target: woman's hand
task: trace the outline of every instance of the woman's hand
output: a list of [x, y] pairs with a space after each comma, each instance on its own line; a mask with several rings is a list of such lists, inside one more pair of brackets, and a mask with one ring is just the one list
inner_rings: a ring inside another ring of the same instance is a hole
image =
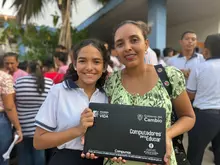
[[84, 135], [87, 130], [88, 127], [92, 127], [94, 122], [94, 118], [92, 110], [88, 108], [87, 108], [82, 112], [80, 120], [80, 125], [78, 126], [80, 130], [82, 135]]
[[[164, 157], [164, 161], [165, 165], [170, 165], [170, 161], [172, 150], [172, 139], [169, 135], [168, 131], [167, 130], [166, 137], [166, 153]], [[156, 165], [158, 164], [146, 163], [146, 165]]]
[[168, 132], [167, 131], [166, 138], [166, 153], [164, 157], [164, 159], [165, 165], [170, 165], [170, 161], [172, 152], [172, 138], [170, 137]]

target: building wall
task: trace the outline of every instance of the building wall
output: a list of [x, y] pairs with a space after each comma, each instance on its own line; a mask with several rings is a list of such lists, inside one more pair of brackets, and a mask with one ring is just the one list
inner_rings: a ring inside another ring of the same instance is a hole
[[167, 28], [167, 46], [173, 47], [174, 48], [178, 50], [180, 50], [180, 46], [179, 43], [180, 37], [183, 32], [188, 30], [192, 30], [196, 32], [198, 38], [198, 42], [204, 42], [207, 35], [216, 33], [220, 33], [220, 17], [209, 17], [211, 18], [207, 18], [196, 21], [189, 22], [182, 24], [180, 24], [170, 27]]

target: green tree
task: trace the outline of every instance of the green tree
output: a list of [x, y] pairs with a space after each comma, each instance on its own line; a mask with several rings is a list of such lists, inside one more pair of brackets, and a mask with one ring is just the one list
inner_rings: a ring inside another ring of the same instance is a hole
[[[44, 26], [37, 26], [33, 24], [30, 24], [23, 26], [18, 25], [15, 21], [11, 21], [7, 23], [9, 24], [8, 25], [4, 30], [0, 38], [0, 42], [5, 43], [8, 39], [10, 45], [11, 41], [18, 44], [18, 46], [23, 45], [26, 49], [27, 47], [25, 54], [19, 59], [24, 60], [30, 60], [37, 59], [41, 61], [42, 61], [53, 54], [56, 47], [57, 46], [59, 37], [60, 29], [51, 29], [50, 27]], [[72, 28], [71, 29], [71, 33], [70, 37], [74, 43], [78, 42], [80, 40], [84, 39], [88, 37], [88, 32], [86, 29], [79, 32]]]
[[[26, 21], [27, 24], [32, 17], [34, 17], [38, 16], [41, 12], [46, 3], [51, 2], [56, 2], [61, 13], [62, 20], [62, 24], [59, 37], [59, 41], [58, 43], [67, 47], [68, 50], [70, 48], [72, 43], [71, 36], [71, 21], [70, 23], [71, 15], [71, 10], [72, 6], [76, 6], [74, 7], [77, 8], [77, 4], [78, 0], [14, 0], [13, 4], [11, 5], [14, 6], [16, 8], [17, 12], [17, 22], [19, 23], [23, 23]], [[95, 0], [98, 2], [102, 3], [110, 0]], [[2, 5], [3, 7], [6, 2], [8, 0], [3, 0]]]

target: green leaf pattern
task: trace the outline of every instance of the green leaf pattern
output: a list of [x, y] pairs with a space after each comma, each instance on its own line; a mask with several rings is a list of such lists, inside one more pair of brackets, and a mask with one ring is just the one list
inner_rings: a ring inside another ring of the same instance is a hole
[[[137, 94], [134, 95], [129, 93], [123, 86], [121, 82], [121, 71], [117, 71], [112, 74], [106, 82], [105, 86], [105, 90], [107, 95], [110, 99], [112, 104], [136, 105], [143, 106], [157, 107], [161, 107], [166, 109], [166, 126], [168, 129], [171, 125], [171, 121], [172, 105], [169, 94], [168, 94], [161, 81], [159, 80], [154, 88], [142, 96]], [[185, 89], [185, 80], [183, 75], [181, 71], [173, 67], [165, 67], [165, 70], [168, 76], [170, 82], [172, 86], [172, 93], [171, 98], [174, 99], [178, 97]], [[171, 158], [171, 165], [177, 165], [176, 161], [174, 152], [173, 151]], [[131, 161], [128, 161], [128, 164], [132, 164]], [[144, 164], [142, 163], [135, 163], [135, 165], [140, 164]]]

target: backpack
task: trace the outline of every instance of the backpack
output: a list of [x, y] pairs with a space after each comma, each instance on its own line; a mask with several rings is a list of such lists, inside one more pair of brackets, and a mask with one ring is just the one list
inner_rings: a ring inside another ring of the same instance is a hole
[[[182, 143], [183, 139], [183, 135], [180, 135], [176, 137], [172, 140], [177, 163], [179, 165], [190, 165], [189, 161], [187, 159], [186, 153]], [[169, 77], [168, 77], [164, 67], [160, 64], [154, 66], [156, 71], [158, 75], [158, 76], [163, 84], [163, 85], [167, 91], [170, 97], [172, 94], [172, 86], [169, 81]], [[177, 115], [176, 115], [174, 107], [173, 106], [171, 117], [171, 124], [174, 124], [178, 119]]]

